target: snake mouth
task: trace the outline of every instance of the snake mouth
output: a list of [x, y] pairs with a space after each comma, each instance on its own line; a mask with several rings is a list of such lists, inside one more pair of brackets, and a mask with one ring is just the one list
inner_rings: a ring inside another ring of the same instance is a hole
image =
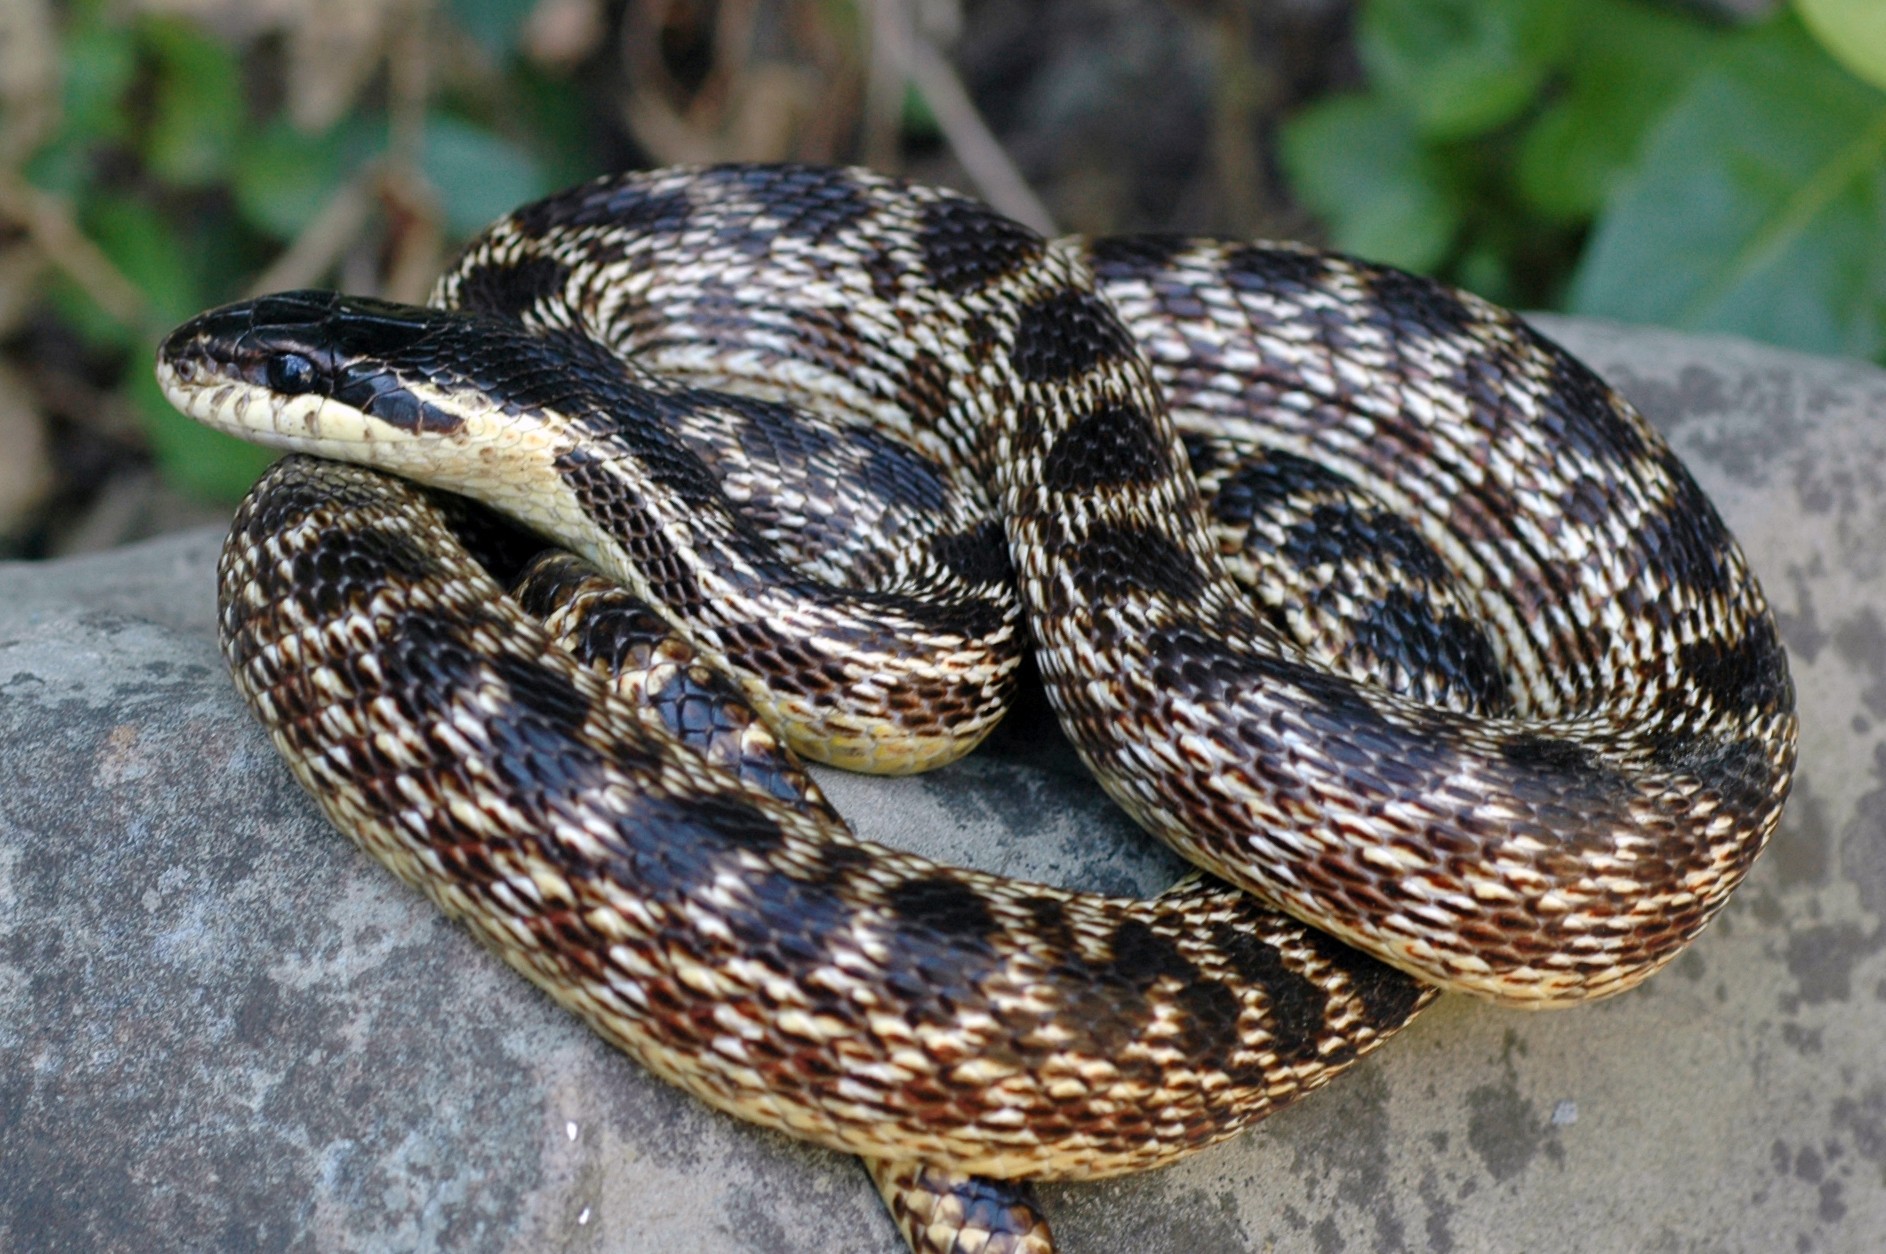
[[439, 311], [322, 291], [291, 291], [224, 306], [197, 316], [172, 331], [157, 349], [155, 377], [170, 403], [197, 421], [243, 438], [281, 448], [349, 456], [339, 448], [418, 435], [456, 432], [463, 421], [392, 362], [439, 330]]
[[[294, 449], [306, 447], [306, 440], [319, 438], [328, 390], [320, 385], [330, 363], [320, 346], [323, 326], [332, 318], [342, 298], [328, 292], [293, 292], [219, 307], [190, 319], [167, 335], [156, 351], [155, 376], [167, 399], [183, 413], [211, 427], [257, 442]], [[303, 386], [279, 387], [283, 381]]]

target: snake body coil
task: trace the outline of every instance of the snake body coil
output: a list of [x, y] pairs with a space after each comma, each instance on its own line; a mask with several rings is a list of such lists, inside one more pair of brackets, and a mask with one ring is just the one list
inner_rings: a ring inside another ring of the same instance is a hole
[[[1144, 237], [1048, 242], [962, 197], [850, 170], [725, 166], [609, 178], [519, 210], [471, 245], [425, 311], [305, 292], [210, 312], [172, 334], [158, 374], [185, 412], [269, 443], [352, 459], [473, 494], [608, 570], [730, 676], [732, 692], [693, 701], [721, 733], [746, 726], [737, 691], [799, 752], [846, 765], [915, 770], [963, 753], [1001, 717], [1025, 634], [1064, 729], [1110, 794], [1160, 839], [1243, 892], [1204, 878], [1146, 902], [1101, 898], [943, 867], [857, 840], [802, 783], [789, 751], [747, 781], [685, 751], [506, 599], [425, 495], [360, 469], [293, 459], [271, 473], [241, 510], [221, 570], [225, 647], [239, 685], [296, 771], [337, 824], [646, 1066], [724, 1109], [847, 1150], [1018, 1179], [1138, 1171], [1225, 1137], [1332, 1075], [1408, 1019], [1437, 985], [1523, 1005], [1564, 1004], [1627, 989], [1669, 960], [1717, 911], [1777, 822], [1794, 764], [1793, 696], [1774, 624], [1733, 540], [1664, 442], [1601, 381], [1510, 314], [1421, 279], [1301, 248]], [[789, 406], [815, 401], [839, 432], [801, 426]]]

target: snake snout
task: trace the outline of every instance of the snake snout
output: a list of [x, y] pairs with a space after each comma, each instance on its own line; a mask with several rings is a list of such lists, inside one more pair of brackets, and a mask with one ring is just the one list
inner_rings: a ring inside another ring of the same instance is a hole
[[[408, 360], [415, 346], [438, 334], [449, 316], [433, 310], [323, 291], [290, 291], [224, 306], [193, 318], [169, 334], [158, 349], [157, 380], [173, 404], [199, 421], [266, 444], [358, 460], [366, 455], [346, 452], [347, 447], [420, 434], [456, 431], [460, 420], [421, 394], [429, 374]], [[421, 367], [429, 363], [421, 348]]]
[[335, 293], [310, 291], [285, 293], [220, 307], [193, 318], [172, 331], [159, 346], [156, 365], [159, 379], [173, 400], [204, 389], [237, 382], [291, 396], [321, 389], [331, 373], [330, 326], [342, 299]]

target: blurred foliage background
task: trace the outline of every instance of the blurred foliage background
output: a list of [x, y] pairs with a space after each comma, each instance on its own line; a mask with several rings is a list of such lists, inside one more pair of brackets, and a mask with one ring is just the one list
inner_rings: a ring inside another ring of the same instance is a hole
[[267, 455], [201, 431], [167, 410], [149, 377], [150, 351], [166, 328], [204, 307], [262, 290], [317, 285], [419, 301], [455, 246], [488, 221], [532, 197], [611, 169], [712, 159], [853, 161], [963, 188], [1042, 229], [1187, 231], [1306, 238], [1444, 277], [1508, 304], [1746, 335], [1813, 351], [1886, 359], [1886, 4], [1870, 0], [1303, 0], [265, 0], [7, 0], [0, 4], [0, 557], [77, 552], [221, 514]]

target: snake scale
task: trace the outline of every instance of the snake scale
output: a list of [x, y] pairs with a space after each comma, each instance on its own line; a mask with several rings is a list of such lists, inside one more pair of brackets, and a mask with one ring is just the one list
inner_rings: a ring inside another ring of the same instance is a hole
[[[1443, 987], [1526, 1007], [1568, 1004], [1626, 990], [1670, 960], [1724, 904], [1777, 822], [1794, 770], [1793, 693], [1773, 617], [1724, 524], [1661, 438], [1590, 371], [1511, 314], [1422, 278], [1298, 246], [1145, 236], [1047, 241], [966, 197], [850, 169], [731, 165], [612, 176], [520, 209], [470, 244], [423, 309], [324, 293], [283, 293], [200, 315], [159, 349], [159, 381], [184, 413], [266, 444], [362, 464], [288, 458], [240, 509], [220, 567], [223, 644], [239, 689], [333, 822], [601, 1033], [660, 1075], [724, 1110], [871, 1159], [906, 1235], [921, 1248], [1047, 1249], [999, 1181], [1138, 1172], [1228, 1137], [1367, 1054]], [[965, 753], [1002, 717], [1027, 646], [1068, 738], [1114, 800], [1204, 872], [1147, 901], [1107, 898], [942, 866], [857, 839], [805, 778], [798, 756], [885, 772], [924, 769]], [[467, 509], [380, 471], [464, 493], [572, 551], [517, 590], [553, 623], [526, 614], [474, 557], [504, 548]], [[556, 622], [612, 616], [599, 646]]]

